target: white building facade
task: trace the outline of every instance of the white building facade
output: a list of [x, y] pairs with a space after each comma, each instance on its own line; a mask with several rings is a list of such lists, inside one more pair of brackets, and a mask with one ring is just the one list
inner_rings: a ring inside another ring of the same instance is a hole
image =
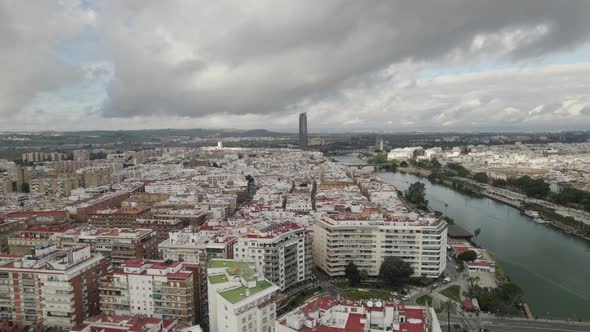
[[336, 220], [326, 217], [315, 220], [313, 228], [313, 256], [315, 264], [330, 276], [344, 276], [345, 267], [350, 262], [355, 263], [360, 270], [366, 269], [370, 276], [378, 276], [380, 267], [385, 257], [392, 256], [398, 257], [409, 263], [414, 270], [414, 276], [425, 276], [429, 278], [436, 278], [440, 276], [446, 267], [447, 226], [446, 222], [432, 218], [428, 220], [402, 221], [372, 220]]

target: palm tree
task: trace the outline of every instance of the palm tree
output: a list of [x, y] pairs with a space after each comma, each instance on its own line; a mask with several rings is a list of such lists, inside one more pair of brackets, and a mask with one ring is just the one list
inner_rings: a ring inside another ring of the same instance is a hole
[[475, 240], [479, 235], [481, 232], [481, 228], [476, 228], [474, 231], [474, 240], [473, 240], [475, 243]]
[[451, 330], [450, 319], [451, 312], [452, 313], [456, 312], [456, 304], [455, 302], [451, 300], [444, 301], [441, 305], [442, 312], [446, 311], [447, 313], [447, 318], [448, 332], [452, 331]]
[[470, 285], [470, 288], [472, 288], [476, 286], [480, 280], [480, 277], [478, 276], [469, 276], [467, 279]]

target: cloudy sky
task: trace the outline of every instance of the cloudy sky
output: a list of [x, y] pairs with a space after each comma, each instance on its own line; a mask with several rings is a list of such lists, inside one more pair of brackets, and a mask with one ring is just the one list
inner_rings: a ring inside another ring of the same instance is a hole
[[297, 112], [308, 112], [310, 131], [515, 130], [567, 130], [590, 129], [590, 0], [370, 0], [274, 1], [259, 0], [215, 1], [177, 0], [98, 1], [84, 0], [38, 1], [0, 1], [0, 131], [179, 128], [261, 128], [296, 132]]

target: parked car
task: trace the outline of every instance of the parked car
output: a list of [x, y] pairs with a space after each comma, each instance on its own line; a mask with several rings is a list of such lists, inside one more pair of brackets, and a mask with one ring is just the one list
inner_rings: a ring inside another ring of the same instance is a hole
[[444, 278], [442, 282], [445, 284], [449, 283], [451, 280], [451, 278], [449, 277], [445, 277], [447, 278]]
[[433, 283], [430, 287], [433, 289], [437, 288], [438, 286], [438, 284], [437, 283]]
[[402, 298], [402, 300], [406, 301], [410, 299], [412, 297], [409, 295], [404, 295]]
[[449, 256], [448, 259], [449, 262], [452, 262], [453, 261], [452, 257]]

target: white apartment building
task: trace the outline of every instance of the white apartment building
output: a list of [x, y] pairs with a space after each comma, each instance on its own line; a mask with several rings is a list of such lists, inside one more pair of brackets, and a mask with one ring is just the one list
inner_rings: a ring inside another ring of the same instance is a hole
[[311, 277], [312, 261], [312, 240], [310, 232], [304, 228], [292, 222], [286, 222], [280, 223], [273, 222], [262, 224], [258, 230], [250, 232], [242, 237], [238, 238], [234, 246], [234, 259], [255, 262], [257, 269], [263, 272], [264, 276], [283, 290], [287, 289], [307, 280]]
[[314, 221], [313, 232], [313, 258], [316, 265], [331, 276], [344, 276], [345, 266], [352, 261], [361, 269], [365, 269], [370, 276], [378, 276], [381, 263], [387, 256], [396, 256], [411, 264], [414, 270], [414, 276], [425, 276], [431, 278], [440, 277], [446, 266], [447, 226], [446, 222], [433, 218], [419, 218], [414, 220], [407, 218], [390, 216], [379, 220], [372, 220], [368, 218], [353, 218], [346, 215], [329, 216], [322, 215]]
[[210, 259], [217, 258], [230, 258], [233, 253], [233, 249], [232, 245], [235, 237], [223, 233], [219, 230], [215, 230], [211, 231], [207, 230], [194, 229], [189, 227], [179, 231], [170, 232], [167, 240], [159, 244], [158, 249], [161, 257], [166, 260], [180, 260], [187, 263], [204, 264]]
[[209, 263], [207, 271], [207, 279], [210, 331], [215, 332], [230, 331], [253, 332], [264, 332], [273, 331], [276, 317], [276, 306], [274, 296], [279, 288], [263, 277], [256, 269], [255, 262], [240, 262], [232, 260], [220, 260], [216, 259]]
[[421, 147], [405, 147], [403, 148], [399, 148], [393, 149], [388, 153], [387, 158], [389, 160], [401, 160], [412, 159], [416, 157], [419, 153], [423, 152], [423, 148]]

